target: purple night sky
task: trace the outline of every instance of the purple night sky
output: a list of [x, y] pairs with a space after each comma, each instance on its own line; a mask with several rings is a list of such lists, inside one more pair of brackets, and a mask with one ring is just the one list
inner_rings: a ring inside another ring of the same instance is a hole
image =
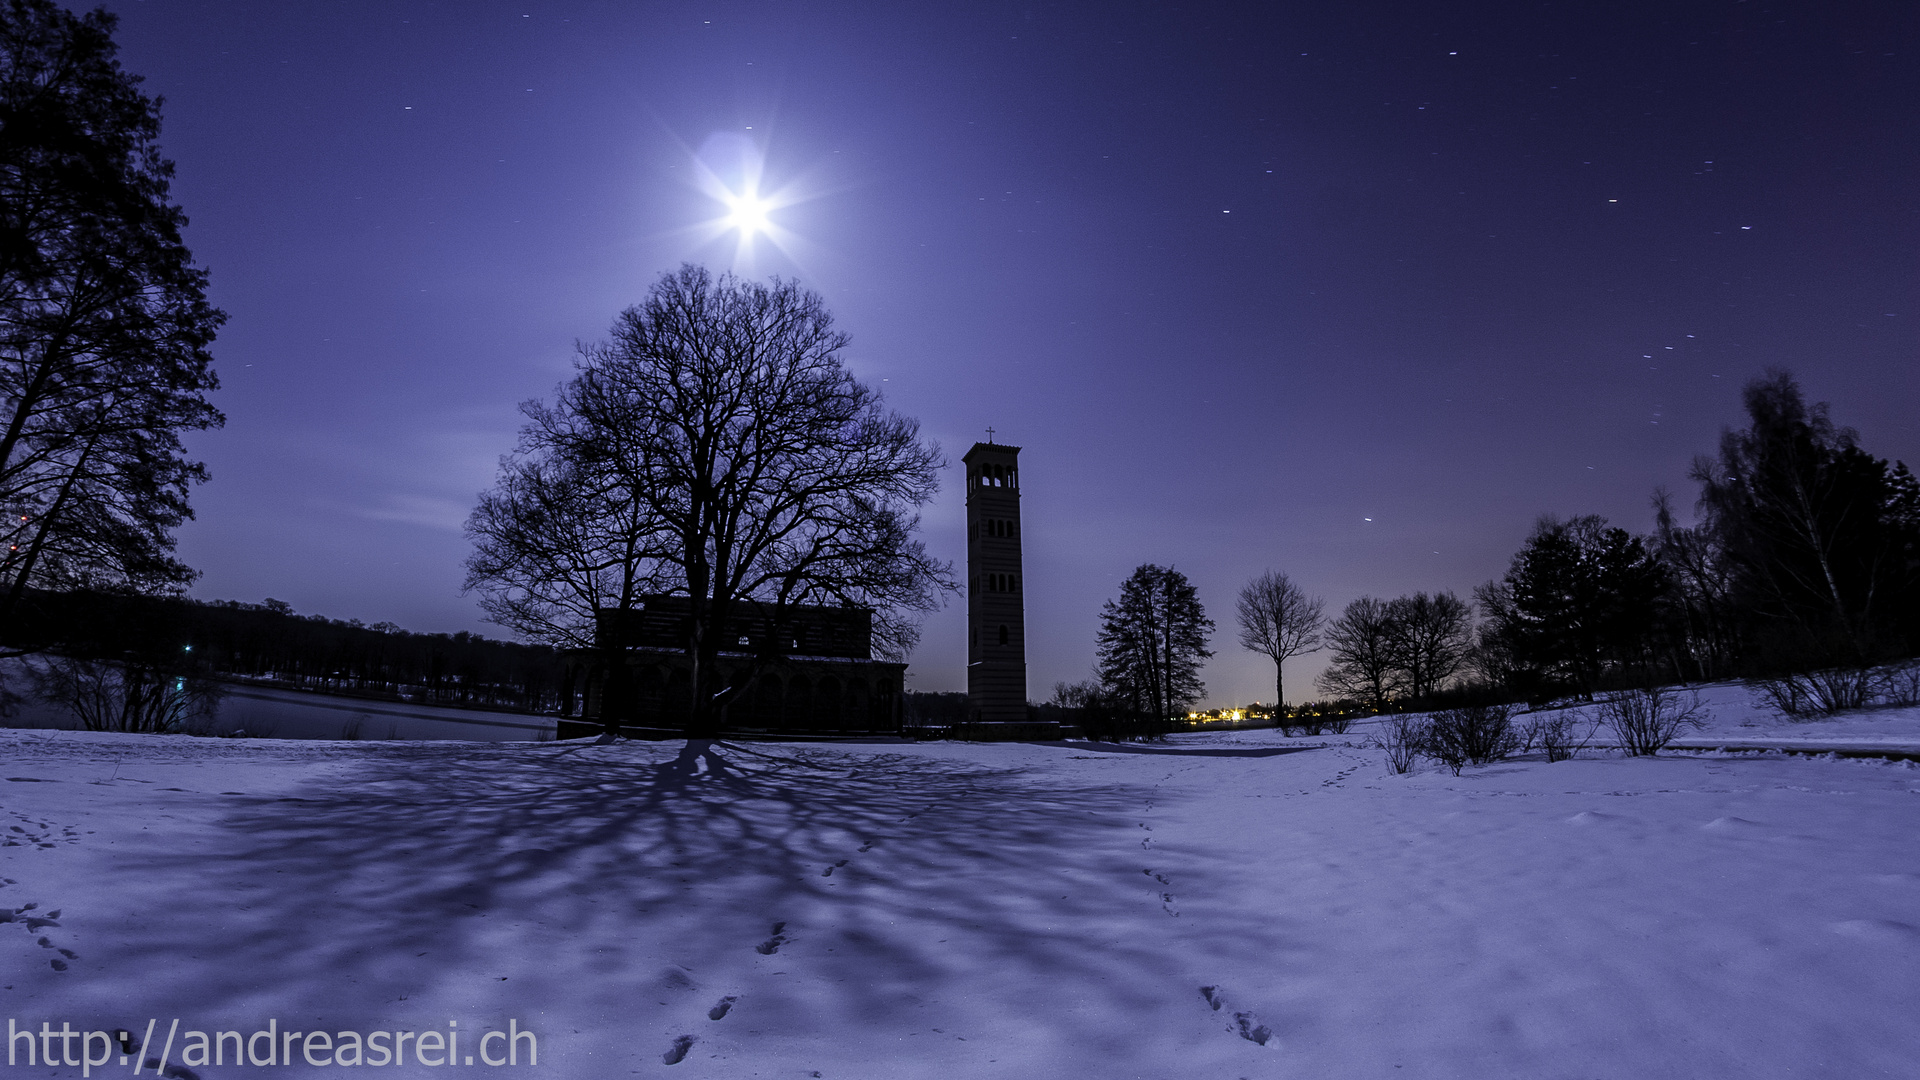
[[[936, 554], [964, 558], [959, 455], [990, 426], [1023, 451], [1031, 697], [1089, 672], [1099, 606], [1138, 563], [1171, 563], [1191, 576], [1219, 627], [1206, 678], [1214, 705], [1271, 698], [1271, 664], [1233, 644], [1232, 595], [1249, 576], [1277, 567], [1337, 609], [1359, 595], [1470, 588], [1500, 574], [1537, 515], [1595, 513], [1643, 531], [1656, 484], [1691, 506], [1688, 463], [1740, 419], [1739, 387], [1769, 365], [1786, 366], [1877, 454], [1919, 464], [1920, 7], [1906, 2], [1511, 4], [210, 3], [116, 0], [124, 64], [166, 99], [164, 139], [193, 248], [230, 320], [216, 345], [229, 426], [191, 442], [213, 471], [180, 542], [204, 598], [288, 600], [300, 611], [503, 637], [461, 592], [464, 518], [516, 434], [519, 401], [552, 393], [573, 352], [680, 261], [795, 277], [820, 292], [854, 341], [850, 365], [942, 444], [955, 466], [924, 527]], [[702, 164], [735, 183], [742, 150], [764, 155], [763, 189], [795, 200], [771, 213], [784, 244], [740, 245], [706, 226], [725, 211], [694, 182]], [[963, 689], [963, 601], [928, 620], [909, 686]], [[1303, 699], [1324, 655], [1289, 665], [1289, 696]]]

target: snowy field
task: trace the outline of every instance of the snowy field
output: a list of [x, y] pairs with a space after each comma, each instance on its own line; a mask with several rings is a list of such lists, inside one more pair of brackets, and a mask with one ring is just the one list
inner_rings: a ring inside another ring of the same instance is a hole
[[[1817, 719], [1786, 717], [1756, 693], [1739, 683], [1721, 683], [1674, 691], [1675, 702], [1699, 701], [1700, 728], [1683, 728], [1675, 740], [1676, 748], [1705, 749], [1759, 745], [1814, 750], [1832, 747], [1920, 752], [1920, 707], [1869, 708]], [[1566, 708], [1514, 713], [1513, 722], [1517, 728], [1536, 718], [1572, 713], [1579, 722], [1575, 729], [1583, 734], [1590, 731], [1595, 748], [1611, 748], [1617, 743], [1611, 731], [1597, 722], [1599, 710], [1592, 704], [1575, 704]], [[1294, 744], [1335, 745], [1366, 742], [1383, 722], [1376, 717], [1356, 721], [1347, 735], [1295, 738]]]
[[[337, 1046], [406, 1031], [407, 1065], [373, 1067], [378, 1074], [444, 1074], [418, 1061], [422, 1033], [453, 1033], [457, 1071], [492, 1073], [474, 1054], [505, 1055], [494, 1029], [534, 1032], [504, 1072], [548, 1077], [1105, 1078], [1602, 1078], [1913, 1077], [1920, 1070], [1920, 769], [1904, 763], [1707, 752], [1635, 761], [1608, 754], [1392, 776], [1378, 750], [1254, 731], [1178, 737], [1164, 746], [354, 743], [0, 731], [0, 912], [22, 910], [0, 932], [0, 1012], [32, 1031], [128, 1029], [180, 1063], [191, 1031], [272, 1032], [295, 1066], [187, 1065], [197, 1077], [340, 1072], [300, 1060], [316, 1030]], [[9, 1075], [80, 1076], [87, 1067], [26, 1067], [23, 1048]], [[1846, 722], [1913, 730], [1911, 711]]]

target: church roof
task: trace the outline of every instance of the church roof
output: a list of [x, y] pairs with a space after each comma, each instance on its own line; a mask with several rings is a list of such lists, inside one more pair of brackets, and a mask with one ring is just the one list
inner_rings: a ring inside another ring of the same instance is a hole
[[986, 451], [1011, 455], [1017, 455], [1022, 448], [1014, 445], [985, 442], [976, 442], [962, 458], [963, 462], [971, 460], [977, 454]]

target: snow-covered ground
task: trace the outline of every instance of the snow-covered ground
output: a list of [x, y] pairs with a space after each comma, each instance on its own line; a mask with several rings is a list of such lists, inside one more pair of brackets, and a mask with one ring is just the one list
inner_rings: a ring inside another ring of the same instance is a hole
[[[1783, 715], [1756, 693], [1741, 683], [1719, 683], [1673, 691], [1676, 702], [1699, 701], [1700, 728], [1684, 728], [1675, 740], [1676, 746], [1700, 749], [1757, 744], [1796, 748], [1851, 747], [1920, 751], [1920, 707], [1871, 708], [1818, 718], [1796, 718]], [[1518, 725], [1542, 716], [1576, 713], [1588, 721], [1577, 730], [1592, 730], [1595, 746], [1611, 746], [1617, 743], [1612, 733], [1598, 721], [1599, 711], [1595, 705], [1574, 703], [1565, 708], [1515, 713], [1514, 722]], [[1365, 743], [1383, 722], [1376, 717], [1356, 721], [1347, 734], [1296, 738], [1294, 744], [1336, 745]]]
[[[492, 1028], [534, 1031], [540, 1058], [502, 1070], [550, 1077], [1493, 1078], [1913, 1077], [1920, 1052], [1920, 769], [1905, 763], [1702, 753], [1636, 761], [1609, 754], [1392, 776], [1377, 751], [1253, 731], [1182, 736], [1162, 746], [349, 743], [0, 731], [0, 911], [34, 906], [0, 929], [0, 1013], [31, 1029], [130, 1030], [180, 1061], [191, 1031], [266, 1031], [300, 1058], [307, 1032], [459, 1032], [456, 1057], [505, 1053]], [[189, 1066], [202, 1078], [277, 1071], [233, 1064]], [[81, 1075], [82, 1067], [26, 1068], [17, 1075]]]

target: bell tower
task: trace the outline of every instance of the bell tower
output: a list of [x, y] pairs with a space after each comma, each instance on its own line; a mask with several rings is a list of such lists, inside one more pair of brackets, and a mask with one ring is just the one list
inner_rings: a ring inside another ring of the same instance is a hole
[[993, 443], [991, 428], [988, 442], [974, 444], [962, 459], [967, 471], [968, 657], [968, 717], [972, 723], [1028, 723], [1025, 653], [1018, 447]]

